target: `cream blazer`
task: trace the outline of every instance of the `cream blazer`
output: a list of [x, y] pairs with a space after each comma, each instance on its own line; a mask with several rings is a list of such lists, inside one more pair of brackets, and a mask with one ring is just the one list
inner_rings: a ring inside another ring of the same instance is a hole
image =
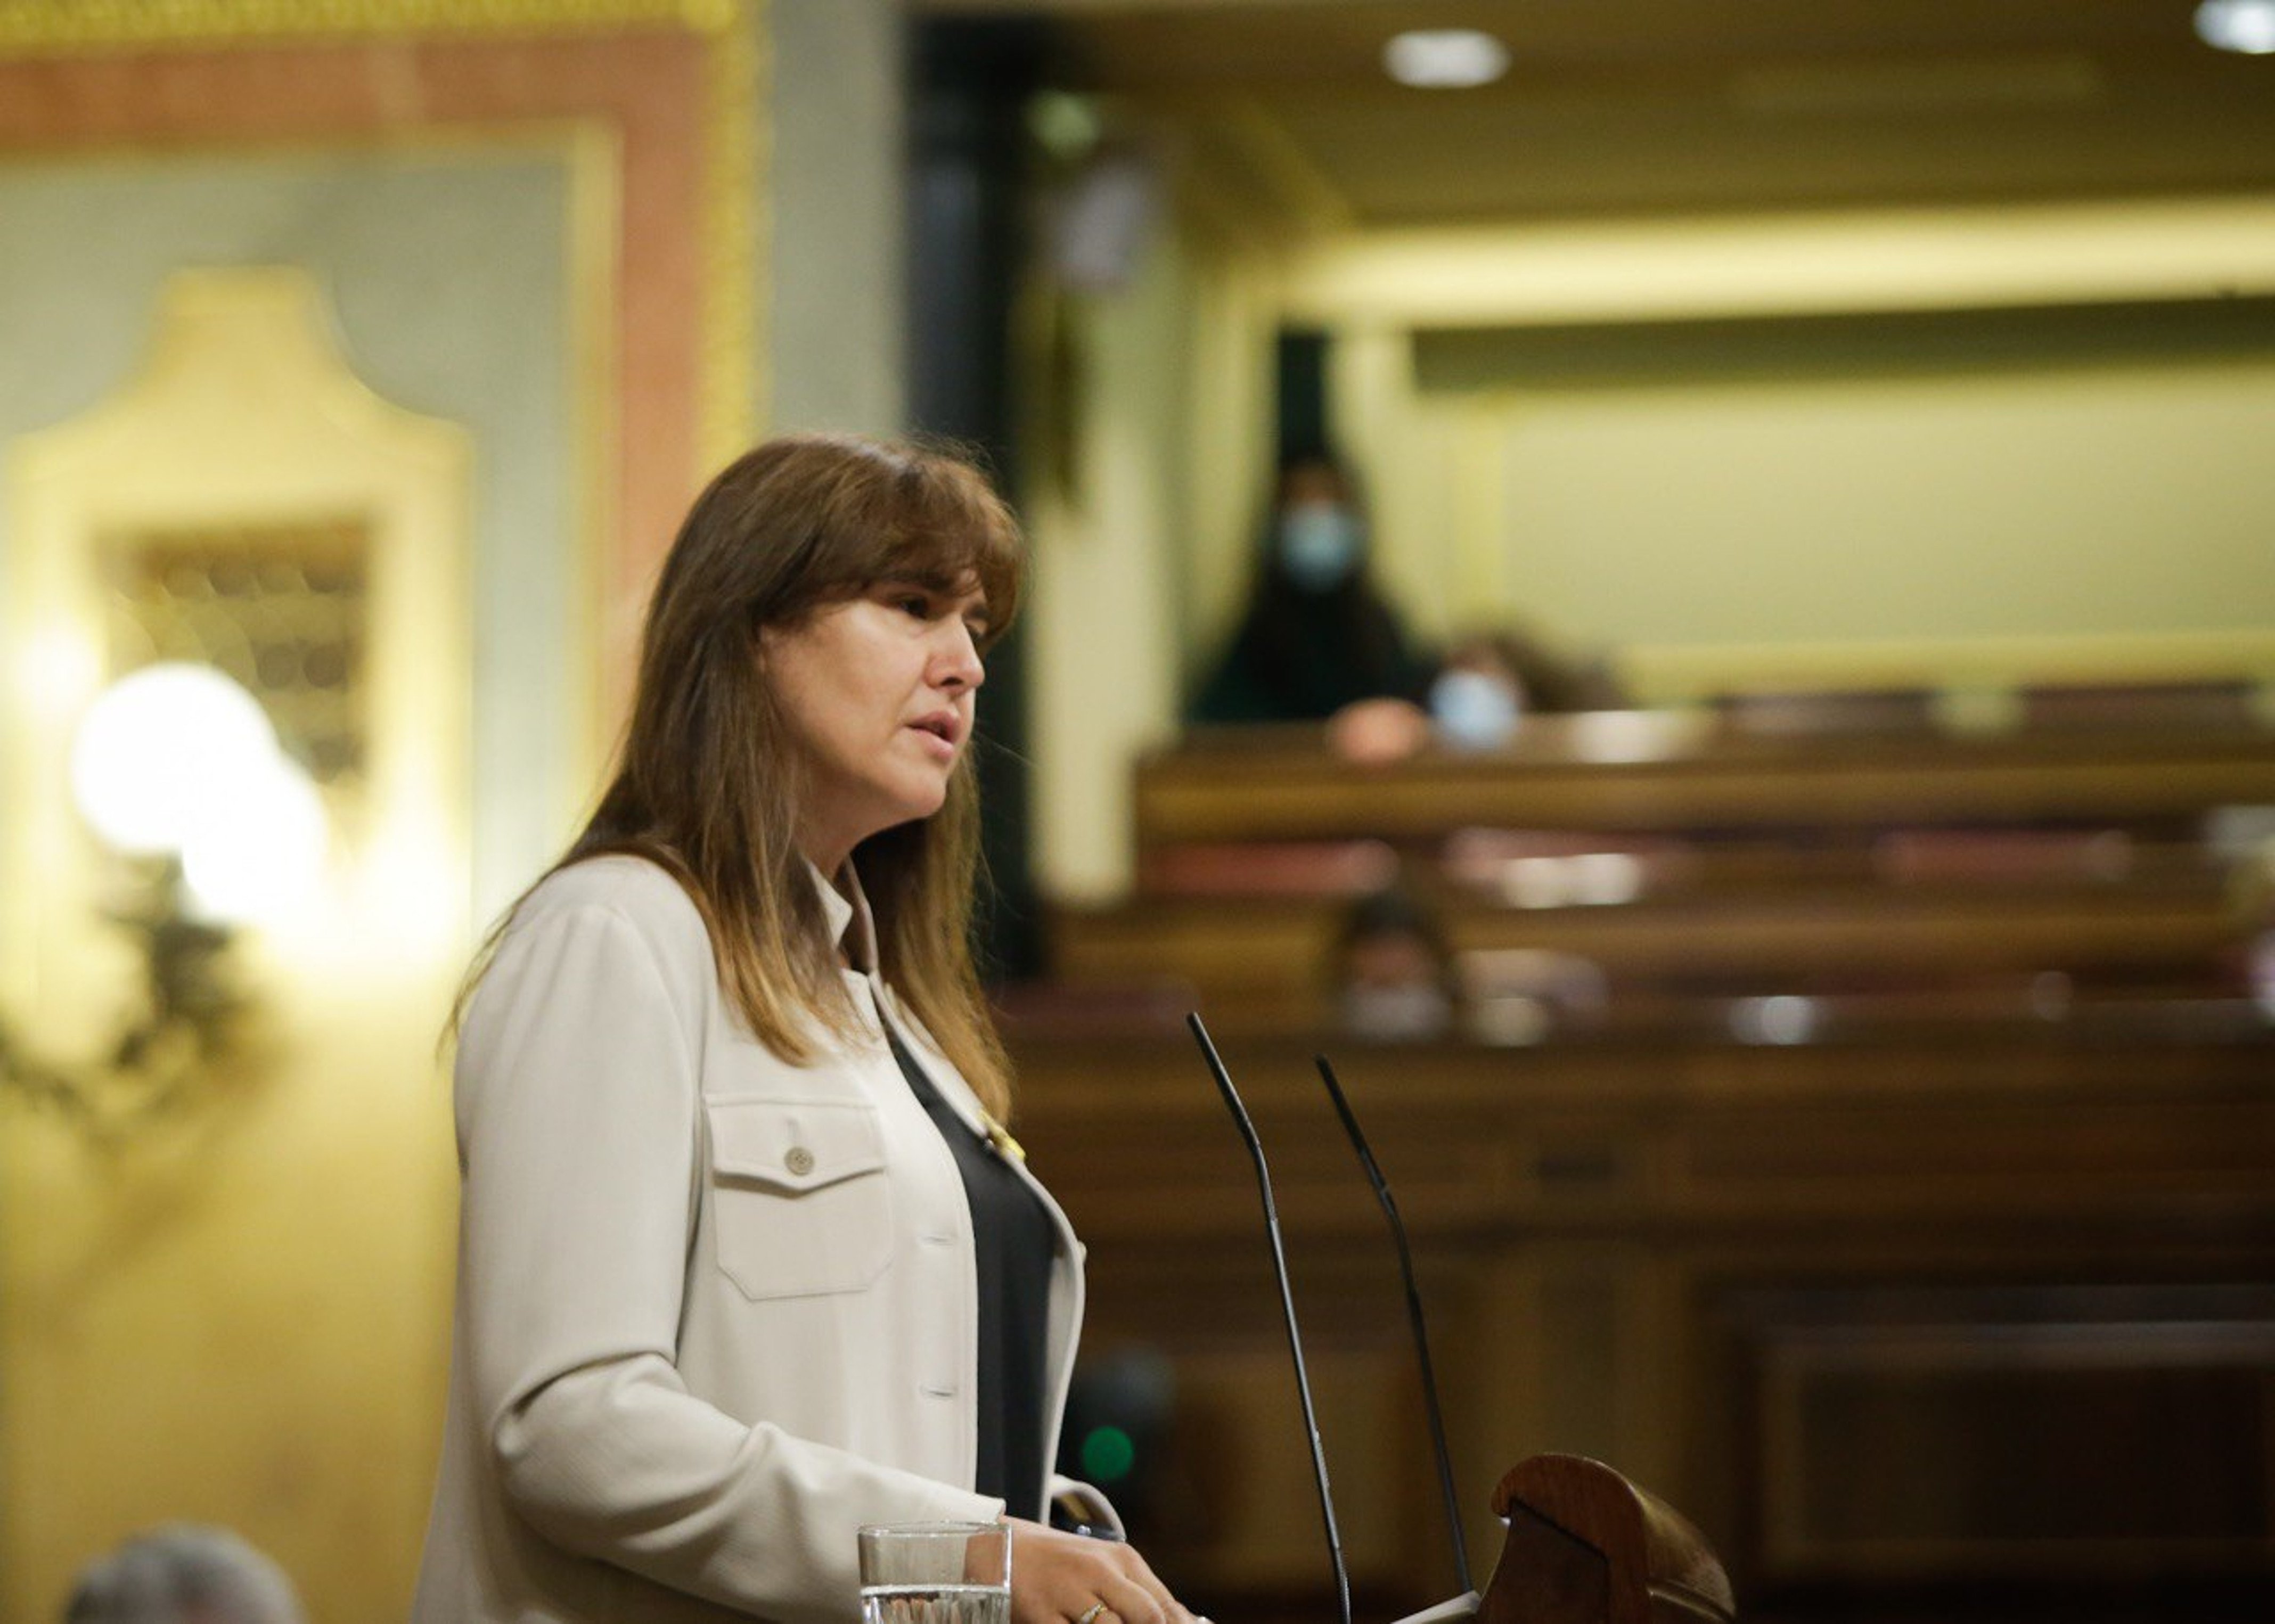
[[[442, 1462], [413, 1613], [416, 1624], [719, 1620], [756, 1615], [790, 1624], [840, 1624], [858, 1615], [854, 1530], [865, 1522], [996, 1517], [1002, 1503], [975, 1493], [976, 1272], [969, 1208], [953, 1156], [889, 1054], [879, 1022], [892, 1020], [944, 1097], [978, 1127], [982, 1118], [971, 1091], [873, 972], [843, 972], [873, 1042], [789, 1066], [750, 1037], [724, 1002], [704, 923], [676, 880], [645, 860], [613, 857], [577, 864], [543, 881], [518, 909], [467, 1012], [454, 1084], [463, 1190], [453, 1356]], [[1058, 1233], [1050, 1295], [1046, 1459], [1054, 1451], [1082, 1310], [1081, 1250], [1060, 1208], [1023, 1167]], [[832, 925], [852, 963], [875, 963], [865, 905], [850, 904], [815, 874]]]

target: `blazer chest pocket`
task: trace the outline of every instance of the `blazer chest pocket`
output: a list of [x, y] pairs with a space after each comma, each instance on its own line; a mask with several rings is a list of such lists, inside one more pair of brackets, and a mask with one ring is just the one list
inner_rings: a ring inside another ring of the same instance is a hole
[[888, 1265], [892, 1243], [892, 1201], [877, 1113], [865, 1104], [768, 1100], [713, 1100], [706, 1104], [711, 1143], [713, 1220], [718, 1267], [752, 1300], [856, 1291], [874, 1281]]

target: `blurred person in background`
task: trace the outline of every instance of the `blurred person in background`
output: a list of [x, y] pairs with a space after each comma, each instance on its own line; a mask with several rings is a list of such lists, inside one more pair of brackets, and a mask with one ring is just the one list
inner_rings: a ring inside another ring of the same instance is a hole
[[1352, 475], [1333, 452], [1295, 452], [1281, 465], [1249, 605], [1228, 646], [1190, 706], [1189, 721], [1200, 724], [1288, 721], [1323, 721], [1330, 749], [1360, 764], [1396, 761], [1435, 741], [1455, 749], [1491, 749], [1508, 741], [1526, 712], [1615, 708], [1627, 701], [1604, 664], [1567, 662], [1524, 632], [1504, 628], [1466, 636], [1440, 661], [1417, 652], [1396, 610], [1372, 580], [1368, 526]]
[[1430, 685], [1426, 703], [1432, 734], [1439, 744], [1457, 750], [1494, 749], [1514, 738], [1527, 714], [1624, 708], [1630, 701], [1604, 661], [1574, 662], [1553, 653], [1536, 638], [1522, 631], [1504, 628], [1473, 633], [1456, 641], [1447, 652]]
[[1369, 570], [1369, 530], [1352, 477], [1330, 451], [1311, 450], [1290, 455], [1280, 468], [1250, 601], [1225, 652], [1191, 703], [1189, 719], [1195, 722], [1330, 721], [1368, 701], [1389, 700], [1411, 712], [1425, 694], [1430, 665], [1415, 653], [1397, 612], [1375, 585]]
[[162, 1526], [133, 1537], [80, 1571], [63, 1615], [63, 1624], [304, 1624], [304, 1615], [291, 1582], [276, 1564], [236, 1535], [223, 1529], [184, 1523]]
[[1353, 1037], [1379, 1041], [1425, 1041], [1448, 1036], [1457, 1022], [1457, 985], [1454, 961], [1442, 925], [1432, 911], [1403, 886], [1393, 886], [1357, 899], [1343, 918], [1333, 956], [1333, 991], [1339, 1026]]

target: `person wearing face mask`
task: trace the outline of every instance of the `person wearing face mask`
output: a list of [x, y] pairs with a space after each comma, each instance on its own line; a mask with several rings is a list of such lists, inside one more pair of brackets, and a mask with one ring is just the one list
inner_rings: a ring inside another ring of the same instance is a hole
[[1458, 998], [1453, 956], [1441, 923], [1418, 897], [1402, 885], [1394, 885], [1356, 900], [1343, 918], [1332, 961], [1333, 993], [1338, 1025], [1353, 1038], [1379, 1042], [1427, 1041], [1446, 1038], [1456, 1023]]
[[[1367, 529], [1350, 479], [1332, 453], [1310, 449], [1282, 461], [1252, 599], [1230, 643], [1190, 706], [1190, 721], [1204, 723], [1326, 721], [1337, 727], [1373, 715], [1410, 713], [1419, 726], [1418, 701], [1430, 678], [1430, 667], [1414, 653], [1395, 611], [1375, 587], [1367, 568]], [[1370, 704], [1393, 701], [1391, 712]]]

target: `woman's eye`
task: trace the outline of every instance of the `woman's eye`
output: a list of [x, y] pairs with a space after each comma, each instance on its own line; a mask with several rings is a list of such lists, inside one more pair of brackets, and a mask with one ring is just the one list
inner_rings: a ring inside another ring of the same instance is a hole
[[930, 618], [931, 606], [929, 598], [920, 593], [901, 593], [893, 598], [893, 606], [900, 611], [918, 619]]

